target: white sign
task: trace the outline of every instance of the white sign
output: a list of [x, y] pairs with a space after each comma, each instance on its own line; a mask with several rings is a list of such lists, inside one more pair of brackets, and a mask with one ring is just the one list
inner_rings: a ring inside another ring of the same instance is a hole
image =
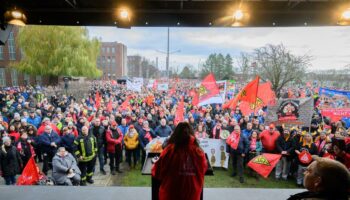
[[133, 82], [129, 80], [127, 80], [127, 89], [132, 91], [141, 92], [142, 86], [142, 84]]
[[204, 152], [207, 154], [209, 161], [212, 167], [219, 167], [228, 168], [229, 155], [230, 154], [226, 153], [226, 141], [221, 139], [199, 139], [199, 143]]
[[162, 84], [158, 84], [158, 88], [157, 86], [158, 91], [167, 91], [168, 89], [168, 84], [166, 83]]

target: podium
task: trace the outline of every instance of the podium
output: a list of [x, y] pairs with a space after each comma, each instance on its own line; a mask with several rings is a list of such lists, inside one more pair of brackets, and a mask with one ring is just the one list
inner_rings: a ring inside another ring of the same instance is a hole
[[[151, 177], [152, 198], [152, 200], [158, 200], [159, 198], [159, 189], [161, 182], [151, 176], [151, 171], [154, 164], [152, 163], [152, 159], [155, 157], [160, 156], [160, 153], [148, 153], [143, 166], [142, 171], [142, 175], [150, 175]], [[207, 154], [205, 154], [205, 155], [207, 162], [207, 166], [208, 166], [205, 176], [212, 176], [214, 175], [212, 166], [211, 165], [208, 158]], [[202, 189], [201, 198], [199, 199], [203, 200], [203, 187]]]

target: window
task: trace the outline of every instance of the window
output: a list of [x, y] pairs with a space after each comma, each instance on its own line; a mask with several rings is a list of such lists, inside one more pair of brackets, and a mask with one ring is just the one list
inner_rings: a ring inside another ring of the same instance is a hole
[[112, 57], [112, 63], [115, 63], [115, 59], [116, 58]]
[[110, 63], [111, 61], [110, 56], [108, 56], [107, 63]]
[[106, 51], [105, 50], [104, 46], [103, 48], [102, 46], [102, 52]]
[[8, 39], [8, 44], [9, 56], [9, 60], [16, 60], [16, 56], [15, 43], [13, 31], [12, 33], [11, 31]]
[[110, 49], [111, 48], [107, 47], [107, 53], [109, 53]]
[[111, 49], [112, 53], [115, 53], [115, 48], [113, 46]]
[[3, 46], [0, 46], [0, 60], [3, 60], [4, 59]]
[[11, 72], [12, 86], [18, 86], [18, 79], [17, 70], [13, 69], [12, 68]]
[[36, 84], [38, 85], [42, 85], [42, 77], [40, 76], [36, 76]]
[[5, 72], [5, 68], [0, 68], [0, 86], [6, 86], [6, 79]]
[[25, 85], [29, 85], [30, 83], [30, 75], [26, 74], [24, 74], [24, 81]]

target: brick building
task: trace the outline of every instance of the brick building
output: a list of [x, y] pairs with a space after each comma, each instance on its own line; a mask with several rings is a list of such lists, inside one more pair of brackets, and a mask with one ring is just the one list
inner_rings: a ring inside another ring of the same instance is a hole
[[128, 61], [127, 60], [128, 70], [128, 76], [131, 77], [142, 77], [142, 64], [141, 66], [142, 61], [142, 57], [138, 55], [133, 55], [135, 56], [129, 56], [127, 57]]
[[19, 29], [13, 25], [7, 40], [4, 45], [0, 45], [0, 87], [9, 86], [22, 86], [28, 84], [34, 85], [38, 84], [40, 85], [44, 85], [48, 83], [48, 79], [40, 76], [31, 76], [26, 74], [20, 73], [15, 69], [10, 66], [12, 62], [19, 62], [22, 57], [22, 52], [16, 43], [16, 38], [18, 34]]
[[97, 60], [97, 67], [101, 70], [103, 71], [103, 76], [100, 78], [104, 79], [113, 78], [113, 79], [122, 77], [128, 75], [127, 62], [127, 48], [124, 44], [116, 42], [102, 42], [101, 45], [100, 51], [100, 55]]

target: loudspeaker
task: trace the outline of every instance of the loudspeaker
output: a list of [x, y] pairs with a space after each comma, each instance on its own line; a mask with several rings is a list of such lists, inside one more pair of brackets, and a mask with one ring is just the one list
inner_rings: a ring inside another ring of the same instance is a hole
[[5, 45], [5, 44], [8, 39], [9, 35], [13, 28], [13, 25], [8, 25], [10, 24], [6, 25], [5, 26], [0, 28], [0, 45]]

